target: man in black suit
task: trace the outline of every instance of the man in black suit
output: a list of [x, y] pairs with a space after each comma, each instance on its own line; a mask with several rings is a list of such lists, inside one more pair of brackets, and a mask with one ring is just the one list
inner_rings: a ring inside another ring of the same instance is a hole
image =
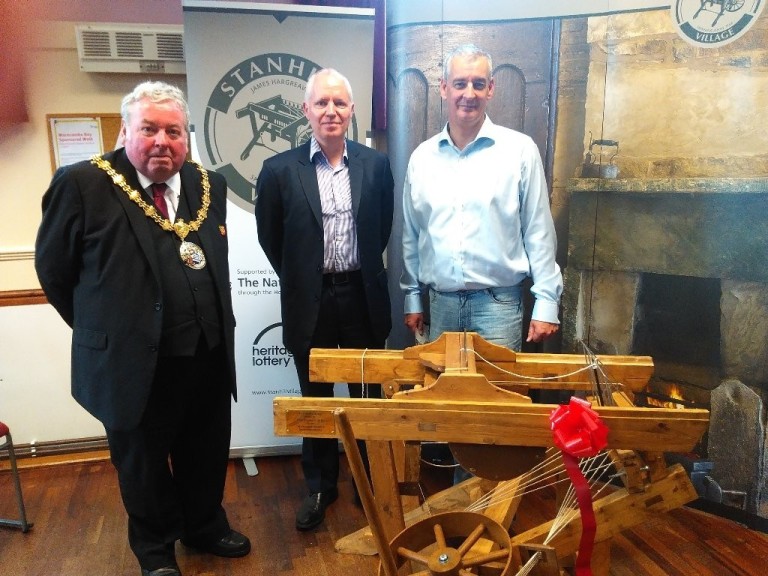
[[[292, 150], [281, 153], [265, 161], [257, 181], [256, 218], [259, 242], [280, 280], [284, 344], [293, 355], [303, 397], [333, 397], [333, 384], [309, 382], [309, 353], [311, 348], [383, 348], [391, 327], [390, 301], [382, 256], [390, 235], [393, 210], [393, 179], [388, 159], [385, 155], [345, 138], [354, 110], [352, 91], [347, 79], [334, 69], [324, 69], [314, 74], [307, 83], [303, 109], [314, 133], [310, 141]], [[302, 465], [309, 494], [296, 514], [296, 529], [309, 530], [323, 523], [326, 507], [338, 498], [339, 453], [336, 439], [303, 438]], [[356, 384], [349, 386], [351, 397], [381, 397], [381, 385]]]
[[121, 136], [124, 148], [58, 169], [43, 199], [43, 216], [36, 243], [35, 265], [41, 284], [51, 304], [72, 328], [72, 394], [77, 401], [104, 424], [128, 519], [129, 542], [145, 576], [171, 576], [180, 574], [175, 555], [175, 541], [180, 538], [185, 545], [220, 556], [237, 557], [250, 552], [250, 540], [230, 527], [222, 504], [231, 430], [231, 397], [236, 395], [234, 352], [234, 319], [230, 291], [226, 229], [226, 183], [223, 177], [185, 160], [188, 152], [188, 107], [180, 90], [162, 82], [145, 82], [123, 98]]

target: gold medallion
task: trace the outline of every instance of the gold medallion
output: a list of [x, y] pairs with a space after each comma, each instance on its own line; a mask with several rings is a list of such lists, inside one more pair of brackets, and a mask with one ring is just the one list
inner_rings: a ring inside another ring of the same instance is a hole
[[202, 248], [193, 242], [183, 241], [180, 246], [179, 252], [181, 259], [187, 267], [197, 270], [203, 269], [206, 265], [206, 259]]

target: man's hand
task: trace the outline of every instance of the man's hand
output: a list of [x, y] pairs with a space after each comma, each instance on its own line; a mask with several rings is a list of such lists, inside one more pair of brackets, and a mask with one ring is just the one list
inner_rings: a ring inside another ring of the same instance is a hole
[[423, 333], [424, 327], [423, 317], [423, 313], [411, 313], [405, 315], [404, 323], [415, 335], [419, 335]]
[[559, 331], [559, 325], [557, 324], [534, 320], [531, 320], [527, 337], [526, 342], [534, 342], [536, 343], [541, 342], [551, 337]]

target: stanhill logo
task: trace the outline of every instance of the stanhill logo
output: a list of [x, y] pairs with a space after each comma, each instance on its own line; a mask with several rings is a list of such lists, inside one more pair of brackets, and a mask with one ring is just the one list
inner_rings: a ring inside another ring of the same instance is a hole
[[[246, 211], [252, 212], [256, 197], [255, 184], [263, 161], [277, 153], [297, 147], [311, 138], [311, 128], [302, 111], [306, 83], [312, 73], [323, 67], [298, 55], [283, 53], [268, 53], [250, 57], [225, 72], [217, 83], [209, 97], [204, 116], [203, 143], [212, 167], [226, 177], [229, 187], [237, 196], [231, 200]], [[357, 124], [353, 116], [350, 126], [349, 139], [357, 139]]]
[[762, 11], [765, 0], [674, 0], [671, 6], [671, 14], [679, 35], [688, 42], [698, 47], [718, 47], [732, 42], [747, 32], [752, 26]]

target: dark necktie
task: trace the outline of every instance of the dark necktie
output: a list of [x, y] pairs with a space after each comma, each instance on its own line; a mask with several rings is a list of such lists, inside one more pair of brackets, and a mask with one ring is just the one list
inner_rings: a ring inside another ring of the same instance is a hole
[[155, 206], [160, 213], [164, 218], [169, 219], [167, 205], [165, 197], [165, 193], [167, 186], [165, 183], [152, 183], [153, 194], [153, 198]]

